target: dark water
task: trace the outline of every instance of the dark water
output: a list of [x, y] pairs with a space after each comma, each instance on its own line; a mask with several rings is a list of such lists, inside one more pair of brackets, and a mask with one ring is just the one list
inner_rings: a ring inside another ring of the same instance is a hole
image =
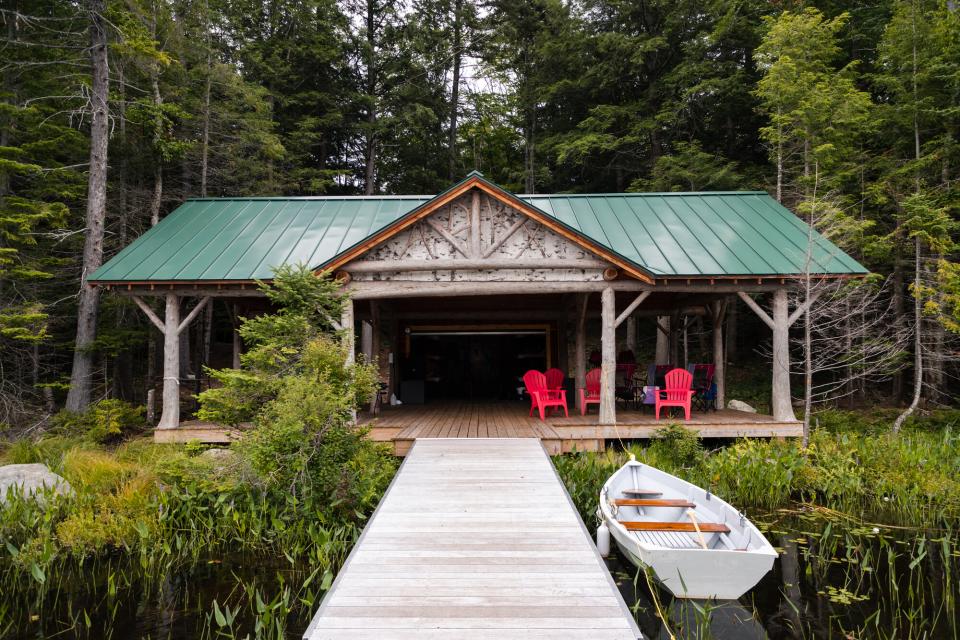
[[626, 602], [631, 608], [643, 633], [649, 638], [720, 639], [840, 638], [848, 640], [872, 638], [944, 640], [960, 638], [957, 602], [960, 598], [957, 577], [960, 567], [960, 539], [955, 532], [928, 532], [857, 526], [812, 517], [777, 522], [774, 530], [765, 532], [780, 554], [770, 573], [738, 601], [700, 601], [679, 599], [650, 583], [644, 574], [615, 552], [606, 562]]
[[[705, 602], [674, 599], [666, 592], [650, 585], [644, 575], [615, 554], [607, 564], [645, 636], [652, 639], [684, 638], [735, 640], [802, 638], [957, 640], [960, 636], [957, 608], [960, 540], [955, 532], [902, 530], [849, 524], [815, 517], [784, 519], [771, 516], [766, 524], [755, 518], [781, 554], [772, 571], [750, 592], [737, 602]], [[58, 589], [40, 606], [4, 596], [1, 600], [18, 608], [6, 613], [16, 626], [0, 630], [0, 638], [109, 638], [120, 640], [175, 638], [255, 638], [258, 625], [264, 637], [300, 638], [319, 600], [316, 589], [300, 589], [312, 568], [291, 563], [285, 558], [239, 557], [214, 558], [149, 578], [138, 576], [137, 567], [120, 560], [93, 566], [77, 566], [75, 572], [60, 577]], [[214, 613], [213, 600], [217, 601], [221, 619]]]

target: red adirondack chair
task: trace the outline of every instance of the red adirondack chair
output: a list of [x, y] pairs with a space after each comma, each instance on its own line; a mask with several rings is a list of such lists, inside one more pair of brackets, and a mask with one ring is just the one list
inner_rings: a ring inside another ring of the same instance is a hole
[[563, 371], [557, 368], [550, 368], [545, 373], [547, 388], [552, 391], [562, 389], [565, 378], [566, 377]]
[[693, 377], [691, 373], [683, 369], [676, 368], [667, 373], [665, 377], [665, 388], [659, 390], [656, 397], [655, 408], [656, 419], [659, 420], [661, 407], [683, 407], [685, 414], [685, 420], [690, 421], [691, 399], [694, 393], [691, 387]]
[[530, 370], [524, 374], [523, 379], [527, 392], [532, 400], [529, 415], [533, 415], [534, 408], [538, 409], [541, 420], [545, 420], [546, 414], [545, 410], [551, 407], [563, 407], [566, 417], [568, 413], [565, 390], [550, 390], [547, 385], [547, 380], [544, 374], [536, 370]]
[[600, 404], [600, 390], [602, 370], [599, 367], [591, 370], [586, 374], [585, 383], [585, 387], [579, 389], [579, 393], [581, 410], [581, 414], [586, 415], [588, 404]]

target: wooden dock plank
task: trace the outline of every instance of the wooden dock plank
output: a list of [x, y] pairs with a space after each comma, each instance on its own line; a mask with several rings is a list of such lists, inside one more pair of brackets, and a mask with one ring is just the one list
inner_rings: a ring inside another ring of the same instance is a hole
[[[309, 640], [338, 640], [342, 638], [464, 638], [470, 640], [526, 638], [626, 640], [640, 638], [640, 632], [556, 474], [542, 445], [537, 438], [483, 438], [482, 433], [499, 432], [500, 416], [490, 419], [475, 410], [459, 408], [444, 415], [445, 426], [437, 431], [454, 437], [443, 439], [417, 439], [394, 480], [303, 637]], [[534, 431], [527, 424], [516, 431]], [[465, 432], [454, 421], [462, 420]]]

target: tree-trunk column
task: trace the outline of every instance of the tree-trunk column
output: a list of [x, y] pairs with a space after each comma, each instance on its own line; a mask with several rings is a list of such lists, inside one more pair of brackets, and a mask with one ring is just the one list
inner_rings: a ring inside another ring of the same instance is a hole
[[656, 332], [656, 352], [655, 357], [657, 365], [670, 364], [669, 342], [670, 320], [670, 316], [657, 316], [656, 321], [659, 325]]
[[354, 304], [352, 299], [347, 299], [342, 310], [341, 326], [345, 336], [346, 358], [347, 365], [355, 363], [355, 345], [354, 322]]
[[166, 295], [166, 304], [164, 330], [163, 390], [162, 395], [162, 413], [157, 429], [173, 429], [179, 426], [180, 399], [179, 384], [180, 341], [179, 336], [180, 312], [180, 302], [179, 297], [172, 293]]
[[615, 388], [616, 361], [615, 324], [616, 318], [614, 290], [609, 286], [602, 291], [601, 299], [602, 343], [601, 349], [602, 359], [602, 374], [601, 378], [599, 424], [616, 424]]
[[576, 408], [582, 410], [579, 390], [585, 388], [586, 364], [586, 311], [588, 300], [588, 294], [581, 294], [577, 310], [575, 342], [575, 366]]
[[786, 289], [778, 289], [773, 294], [772, 306], [773, 332], [772, 348], [773, 354], [772, 389], [771, 401], [774, 420], [781, 421], [796, 421], [791, 401], [790, 382], [789, 327], [788, 316], [788, 295]]
[[713, 303], [712, 315], [713, 319], [713, 328], [712, 337], [713, 341], [714, 373], [714, 381], [716, 385], [716, 407], [722, 410], [725, 406], [725, 355], [723, 329], [724, 316], [723, 309], [723, 302], [718, 300]]
[[637, 327], [636, 317], [632, 315], [626, 319], [626, 349], [636, 356], [636, 349]]

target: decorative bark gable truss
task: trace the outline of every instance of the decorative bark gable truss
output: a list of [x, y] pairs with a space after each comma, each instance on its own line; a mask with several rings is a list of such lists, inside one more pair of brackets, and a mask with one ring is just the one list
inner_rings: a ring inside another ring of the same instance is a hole
[[565, 237], [507, 203], [475, 188], [462, 195], [375, 246], [342, 267], [355, 281], [413, 281], [436, 282], [478, 281], [483, 282], [514, 281], [603, 281], [605, 270], [614, 266], [584, 246]]

